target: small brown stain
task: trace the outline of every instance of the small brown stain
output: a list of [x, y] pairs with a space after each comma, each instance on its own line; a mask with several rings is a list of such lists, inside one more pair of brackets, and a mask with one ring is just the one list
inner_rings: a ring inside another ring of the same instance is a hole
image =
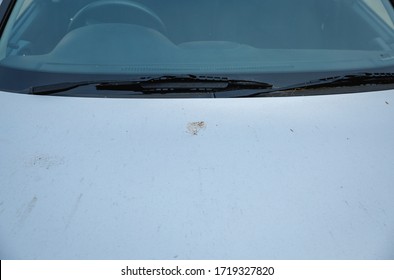
[[207, 126], [207, 124], [203, 121], [199, 121], [201, 122], [192, 122], [188, 123], [187, 128], [187, 132], [192, 135], [198, 135], [200, 131], [206, 128]]

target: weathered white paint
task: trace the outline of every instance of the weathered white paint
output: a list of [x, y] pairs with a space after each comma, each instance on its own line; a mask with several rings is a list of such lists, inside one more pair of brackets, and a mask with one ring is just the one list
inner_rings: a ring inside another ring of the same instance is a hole
[[341, 95], [285, 98], [144, 100], [52, 97], [0, 93], [0, 259], [296, 259], [394, 259], [394, 91], [381, 92]]

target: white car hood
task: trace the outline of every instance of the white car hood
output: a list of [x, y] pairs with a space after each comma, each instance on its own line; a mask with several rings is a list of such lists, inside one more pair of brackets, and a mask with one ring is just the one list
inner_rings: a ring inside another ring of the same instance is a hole
[[394, 91], [306, 97], [220, 99], [113, 99], [36, 96], [0, 92], [0, 259], [393, 259], [394, 253]]

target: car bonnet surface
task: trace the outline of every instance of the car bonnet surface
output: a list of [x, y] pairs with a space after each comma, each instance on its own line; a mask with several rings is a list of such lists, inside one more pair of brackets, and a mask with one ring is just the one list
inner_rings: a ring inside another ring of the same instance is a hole
[[113, 99], [36, 96], [0, 92], [0, 259], [283, 259], [379, 259], [394, 258], [394, 187], [394, 129], [394, 91], [369, 93], [289, 98], [204, 99]]

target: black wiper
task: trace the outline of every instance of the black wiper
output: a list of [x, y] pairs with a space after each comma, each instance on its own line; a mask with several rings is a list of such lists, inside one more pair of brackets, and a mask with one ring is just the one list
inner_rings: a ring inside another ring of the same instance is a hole
[[95, 84], [99, 82], [95, 81], [85, 81], [81, 82], [70, 82], [58, 83], [40, 86], [31, 87], [29, 91], [30, 94], [39, 95], [49, 95], [67, 91], [80, 87]]
[[354, 74], [348, 74], [340, 76], [329, 77], [311, 81], [303, 83], [295, 84], [276, 88], [274, 87], [270, 89], [251, 94], [244, 95], [236, 97], [248, 97], [279, 96], [277, 95], [283, 96], [284, 95], [289, 96], [306, 95], [305, 91], [317, 89], [327, 89], [332, 88], [351, 87], [371, 85], [383, 85], [394, 84], [394, 73], [356, 73]]
[[149, 77], [145, 77], [138, 80], [126, 81], [93, 81], [71, 82], [53, 84], [49, 85], [32, 87], [30, 90], [30, 94], [41, 95], [49, 95], [68, 91], [80, 87], [92, 85], [98, 90], [126, 91], [131, 92], [139, 92], [143, 94], [187, 93], [216, 92], [251, 89], [267, 89], [272, 88], [272, 84], [254, 81], [229, 79], [224, 77], [203, 76], [185, 75], [179, 76], [163, 76], [151, 78]]

